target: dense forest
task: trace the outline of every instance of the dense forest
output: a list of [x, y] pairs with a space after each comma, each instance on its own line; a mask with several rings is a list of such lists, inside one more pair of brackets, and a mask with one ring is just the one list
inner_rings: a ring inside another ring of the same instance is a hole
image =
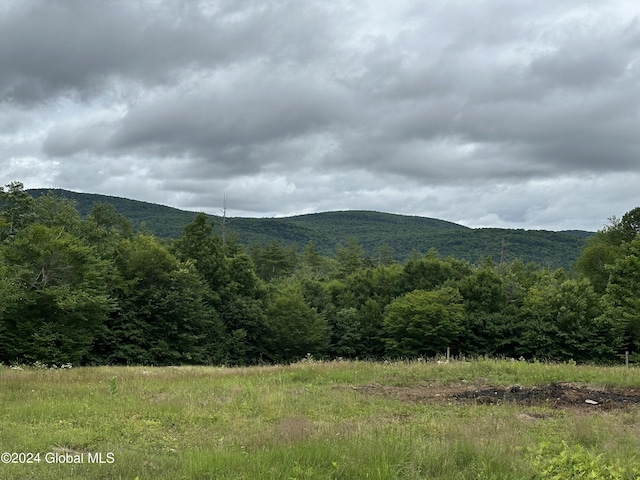
[[388, 243], [378, 245], [374, 255], [368, 255], [355, 236], [338, 245], [330, 255], [320, 252], [312, 240], [300, 248], [276, 241], [247, 248], [214, 230], [214, 222], [204, 214], [197, 214], [177, 239], [164, 239], [135, 227], [109, 203], [96, 203], [86, 215], [79, 212], [73, 201], [51, 194], [31, 196], [18, 181], [0, 189], [0, 362], [88, 365], [115, 364], [165, 365], [172, 364], [214, 364], [237, 365], [295, 361], [304, 357], [376, 359], [430, 357], [442, 354], [449, 346], [454, 355], [482, 355], [565, 361], [614, 363], [627, 351], [640, 352], [640, 206], [588, 238], [571, 271], [514, 259], [495, 261], [488, 257], [474, 261], [440, 254], [436, 251], [415, 252], [399, 263]]
[[[526, 263], [533, 262], [552, 268], [563, 268], [568, 270], [575, 261], [591, 232], [579, 231], [554, 232], [550, 231], [485, 228], [472, 229], [458, 224], [437, 219], [367, 211], [337, 211], [278, 218], [249, 218], [208, 216], [214, 225], [214, 232], [221, 237], [232, 238], [247, 249], [256, 245], [263, 246], [275, 241], [285, 247], [297, 246], [302, 247], [312, 240], [321, 256], [332, 256], [339, 245], [345, 242], [348, 237], [355, 237], [368, 257], [376, 256], [381, 245], [386, 244], [391, 247], [390, 251], [396, 261], [403, 262], [415, 252], [425, 252], [434, 247], [442, 256], [452, 256], [474, 262], [489, 256], [499, 261], [521, 260]], [[52, 194], [57, 197], [74, 201], [76, 208], [83, 218], [90, 213], [95, 203], [105, 203], [113, 205], [118, 213], [126, 217], [136, 229], [152, 234], [156, 237], [178, 239], [183, 233], [185, 227], [195, 219], [197, 213], [151, 203], [103, 195], [71, 192], [66, 190], [31, 189], [26, 192], [35, 197]]]

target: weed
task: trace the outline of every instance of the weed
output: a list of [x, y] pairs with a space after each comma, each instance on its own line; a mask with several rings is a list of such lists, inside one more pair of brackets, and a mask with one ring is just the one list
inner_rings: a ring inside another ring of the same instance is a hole
[[535, 456], [534, 462], [539, 471], [538, 478], [543, 479], [559, 480], [573, 478], [585, 478], [601, 480], [612, 480], [635, 479], [640, 478], [640, 469], [633, 467], [628, 468], [620, 465], [619, 461], [607, 461], [602, 454], [596, 454], [581, 445], [569, 446], [565, 440], [558, 445], [553, 445], [547, 442], [542, 443], [534, 452]]
[[109, 381], [109, 390], [111, 397], [116, 397], [118, 393], [119, 388], [118, 387], [117, 377], [113, 376]]
[[41, 369], [20, 365], [20, 370], [7, 367], [1, 370], [0, 403], [2, 407], [1, 445], [6, 451], [47, 452], [59, 447], [79, 452], [114, 452], [115, 463], [107, 465], [0, 465], [3, 480], [30, 478], [37, 480], [123, 478], [190, 479], [267, 479], [271, 478], [344, 479], [361, 478], [405, 480], [458, 478], [463, 479], [532, 479], [571, 478], [569, 471], [609, 478], [635, 479], [640, 449], [640, 408], [631, 404], [619, 411], [596, 408], [580, 411], [539, 405], [461, 403], [445, 395], [453, 389], [518, 384], [524, 386], [546, 385], [549, 381], [640, 388], [637, 369], [593, 367], [583, 365], [515, 362], [486, 359], [445, 364], [428, 361], [378, 363], [358, 361], [325, 362], [309, 359], [291, 365], [244, 368], [194, 367], [96, 367]]

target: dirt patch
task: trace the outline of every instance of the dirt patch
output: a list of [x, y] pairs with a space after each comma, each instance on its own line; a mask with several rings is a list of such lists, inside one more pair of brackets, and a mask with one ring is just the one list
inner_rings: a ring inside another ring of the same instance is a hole
[[625, 408], [633, 405], [640, 404], [640, 392], [632, 389], [626, 390], [606, 390], [571, 384], [554, 383], [545, 386], [527, 387], [516, 386], [506, 387], [491, 387], [461, 392], [453, 395], [452, 398], [462, 401], [473, 401], [479, 403], [515, 403], [523, 405], [546, 405], [559, 408], [566, 407], [601, 408], [609, 409], [614, 408]]
[[305, 417], [300, 415], [295, 415], [295, 416], [282, 419], [278, 424], [276, 430], [279, 437], [285, 440], [297, 442], [306, 439], [311, 434], [313, 427], [313, 423]]
[[353, 388], [367, 394], [382, 395], [404, 401], [427, 402], [453, 402], [483, 404], [515, 404], [529, 406], [547, 406], [555, 408], [612, 409], [619, 408], [627, 408], [640, 404], [640, 391], [633, 389], [598, 389], [583, 385], [564, 383], [554, 383], [543, 386], [525, 387], [517, 385], [507, 387], [485, 386], [441, 386], [395, 387], [372, 384]]

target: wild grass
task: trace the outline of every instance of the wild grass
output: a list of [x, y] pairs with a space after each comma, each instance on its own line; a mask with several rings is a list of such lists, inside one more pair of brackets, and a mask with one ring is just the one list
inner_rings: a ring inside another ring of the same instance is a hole
[[[294, 365], [241, 368], [194, 367], [97, 367], [60, 370], [0, 367], [0, 452], [40, 452], [40, 464], [0, 464], [0, 478], [13, 479], [329, 479], [527, 479], [550, 478], [563, 468], [577, 468], [569, 462], [582, 462], [603, 478], [640, 478], [634, 470], [640, 463], [640, 409], [587, 412], [538, 407], [462, 404], [451, 401], [429, 402], [409, 401], [364, 391], [359, 387], [372, 384], [390, 387], [473, 385], [540, 385], [555, 382], [572, 382], [604, 387], [640, 388], [640, 371], [636, 369], [484, 360], [443, 364], [422, 361], [381, 363], [365, 362], [302, 362]], [[49, 452], [81, 456], [83, 464], [46, 463], [44, 455]], [[113, 463], [87, 464], [88, 453], [113, 454]], [[618, 476], [604, 477], [609, 466], [617, 468]]]

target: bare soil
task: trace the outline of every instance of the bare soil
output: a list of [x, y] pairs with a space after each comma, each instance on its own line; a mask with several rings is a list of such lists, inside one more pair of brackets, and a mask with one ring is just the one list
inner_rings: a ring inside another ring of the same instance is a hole
[[526, 387], [515, 385], [507, 387], [501, 386], [437, 386], [429, 385], [413, 387], [398, 387], [375, 384], [352, 387], [356, 390], [372, 395], [382, 395], [403, 401], [429, 403], [442, 402], [455, 402], [473, 404], [515, 404], [527, 406], [547, 406], [553, 408], [604, 409], [625, 409], [640, 405], [640, 390], [632, 389], [604, 389], [570, 383], [552, 383], [544, 386]]

